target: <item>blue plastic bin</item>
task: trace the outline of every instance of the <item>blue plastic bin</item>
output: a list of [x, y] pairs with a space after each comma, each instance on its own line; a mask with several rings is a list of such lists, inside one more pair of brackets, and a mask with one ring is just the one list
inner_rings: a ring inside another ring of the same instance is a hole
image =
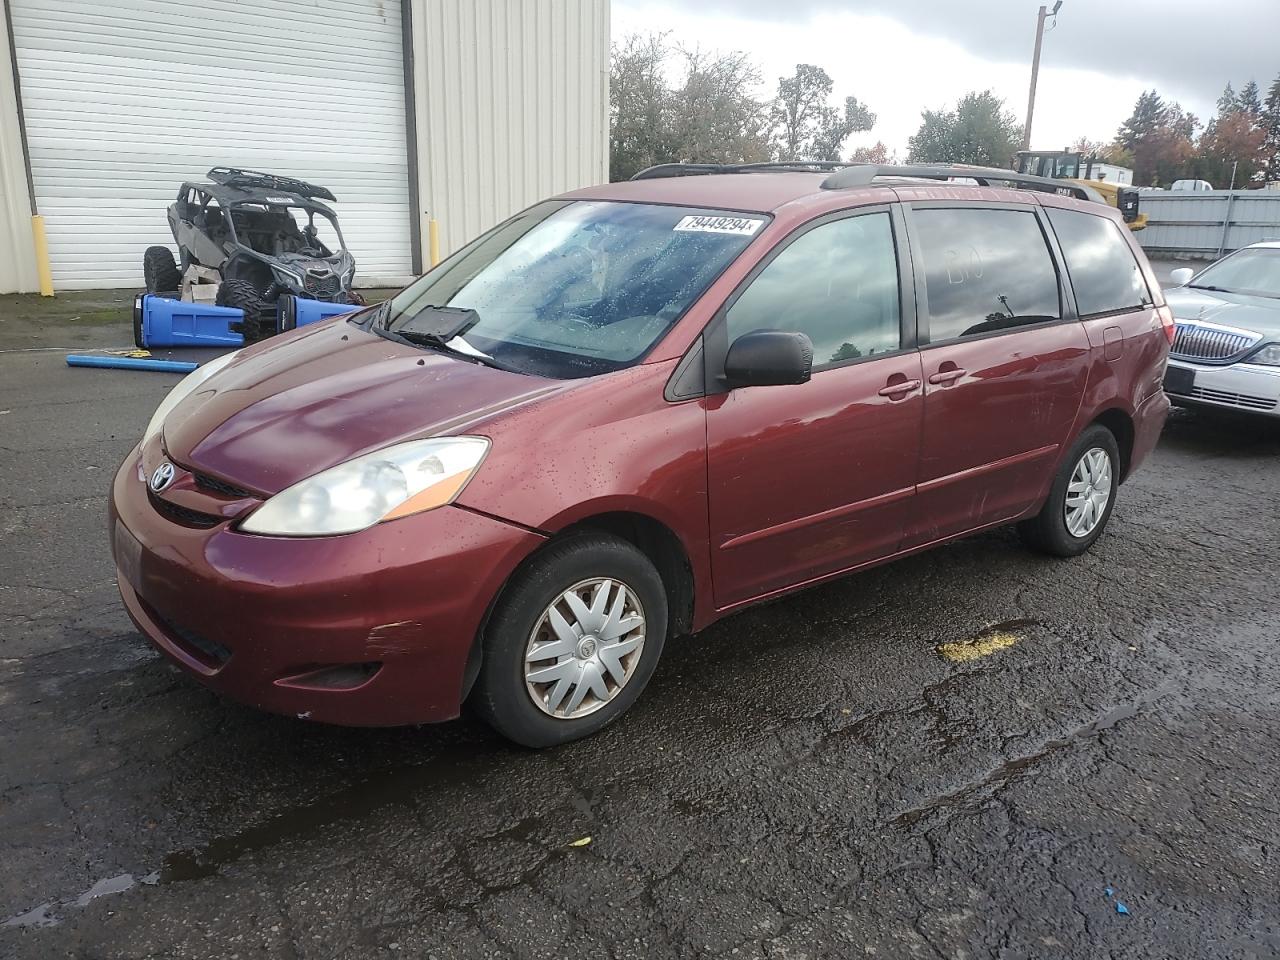
[[363, 309], [360, 305], [325, 302], [312, 299], [299, 298], [291, 295], [282, 295], [278, 302], [278, 328], [280, 333], [315, 323], [325, 319]]
[[165, 347], [206, 347], [239, 346], [243, 344], [243, 336], [229, 329], [230, 323], [242, 321], [242, 311], [235, 308], [185, 302], [149, 294], [140, 294], [135, 298], [134, 311], [135, 341], [140, 348]]

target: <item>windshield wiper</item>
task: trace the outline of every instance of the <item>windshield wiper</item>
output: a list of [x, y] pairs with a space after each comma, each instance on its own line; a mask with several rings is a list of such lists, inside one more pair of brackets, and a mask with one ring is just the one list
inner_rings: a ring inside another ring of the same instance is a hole
[[1196, 289], [1200, 289], [1215, 292], [1232, 292], [1230, 290], [1213, 285], [1193, 284], [1187, 284], [1186, 286]]
[[437, 351], [471, 362], [507, 372], [522, 373], [521, 370], [503, 363], [490, 356], [472, 348], [468, 350], [460, 349], [449, 342], [455, 338], [445, 339], [435, 333], [424, 333], [419, 331], [393, 330], [383, 327], [374, 329], [381, 336], [407, 344]]

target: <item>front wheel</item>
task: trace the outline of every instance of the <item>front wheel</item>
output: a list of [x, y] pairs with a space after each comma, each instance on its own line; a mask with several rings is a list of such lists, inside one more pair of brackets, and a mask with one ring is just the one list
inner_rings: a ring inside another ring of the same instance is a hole
[[1104, 426], [1094, 423], [1083, 432], [1064, 459], [1041, 512], [1037, 516], [1018, 524], [1019, 533], [1028, 545], [1043, 552], [1062, 557], [1073, 557], [1084, 553], [1101, 535], [1111, 517], [1119, 481], [1119, 451], [1114, 435]]
[[243, 319], [240, 323], [231, 323], [230, 330], [241, 333], [246, 344], [257, 342], [275, 333], [275, 307], [264, 300], [261, 293], [251, 282], [237, 279], [223, 279], [220, 284], [215, 299], [216, 305], [235, 308], [242, 311]]
[[483, 636], [483, 661], [471, 703], [500, 734], [527, 747], [546, 747], [588, 736], [623, 714], [639, 696], [656, 667], [666, 637], [668, 610], [664, 584], [650, 560], [630, 543], [600, 534], [581, 534], [546, 547], [517, 572], [496, 605]]

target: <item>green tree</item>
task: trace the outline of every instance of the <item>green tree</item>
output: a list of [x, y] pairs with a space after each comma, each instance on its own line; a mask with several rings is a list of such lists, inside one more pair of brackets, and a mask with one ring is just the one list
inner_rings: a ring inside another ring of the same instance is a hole
[[1240, 110], [1256, 121], [1261, 116], [1262, 108], [1259, 86], [1255, 80], [1250, 79], [1242, 89], [1238, 99], [1238, 106]]
[[[1164, 101], [1154, 89], [1141, 94], [1130, 117], [1119, 127], [1115, 145], [1132, 155], [1136, 185], [1161, 185], [1179, 179], [1193, 159], [1196, 151], [1194, 139], [1199, 122], [1195, 116], [1182, 110], [1179, 104]], [[1235, 104], [1236, 100], [1233, 92], [1224, 91], [1222, 102]]]
[[648, 166], [671, 159], [675, 145], [666, 123], [669, 93], [664, 73], [669, 55], [664, 34], [634, 35], [612, 45], [610, 67], [610, 177], [615, 180], [624, 180]]
[[1280, 75], [1270, 86], [1261, 114], [1260, 123], [1263, 139], [1260, 152], [1265, 179], [1272, 182], [1280, 182]]
[[1011, 112], [1004, 109], [1004, 101], [988, 90], [981, 92], [970, 92], [960, 99], [954, 110], [923, 111], [921, 127], [908, 141], [908, 162], [946, 162], [1008, 167], [1015, 156], [1022, 136], [1022, 129]]
[[761, 73], [744, 53], [710, 54], [703, 51], [682, 49], [683, 81], [669, 96], [669, 125], [679, 159], [692, 162], [734, 163], [767, 161], [771, 155], [769, 107], [755, 98], [753, 92], [761, 83]]
[[896, 157], [892, 156], [885, 142], [878, 140], [874, 145], [856, 148], [848, 158], [849, 162], [856, 163], [887, 164], [896, 162]]
[[610, 74], [610, 178], [625, 180], [646, 167], [663, 162], [750, 162], [768, 160], [771, 149], [768, 106], [753, 95], [762, 80], [759, 71], [743, 53], [713, 54], [680, 48], [671, 49], [664, 34], [630, 35], [612, 48]]
[[825, 70], [812, 64], [798, 64], [793, 76], [780, 78], [773, 108], [773, 121], [776, 132], [776, 155], [779, 160], [838, 160], [845, 140], [853, 133], [871, 130], [877, 116], [855, 97], [847, 96], [841, 110], [829, 104], [834, 84]]

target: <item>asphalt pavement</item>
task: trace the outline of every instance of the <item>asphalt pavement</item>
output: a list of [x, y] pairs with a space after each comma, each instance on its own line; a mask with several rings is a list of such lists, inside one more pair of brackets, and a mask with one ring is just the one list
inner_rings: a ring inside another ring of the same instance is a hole
[[[990, 533], [744, 612], [668, 649], [648, 690], [630, 714], [592, 739], [542, 753], [511, 748], [475, 720], [401, 730], [342, 729], [266, 715], [219, 699], [170, 666], [136, 633], [119, 605], [105, 530], [105, 490], [175, 375], [66, 368], [56, 348], [0, 355], [0, 957], [47, 958], [611, 957], [1240, 958], [1280, 957], [1280, 577], [1280, 426], [1176, 411], [1152, 460], [1122, 489], [1109, 531], [1086, 557], [1062, 562], [1027, 552], [1009, 530]], [[88, 335], [87, 346], [127, 345], [127, 330], [105, 326]]]

